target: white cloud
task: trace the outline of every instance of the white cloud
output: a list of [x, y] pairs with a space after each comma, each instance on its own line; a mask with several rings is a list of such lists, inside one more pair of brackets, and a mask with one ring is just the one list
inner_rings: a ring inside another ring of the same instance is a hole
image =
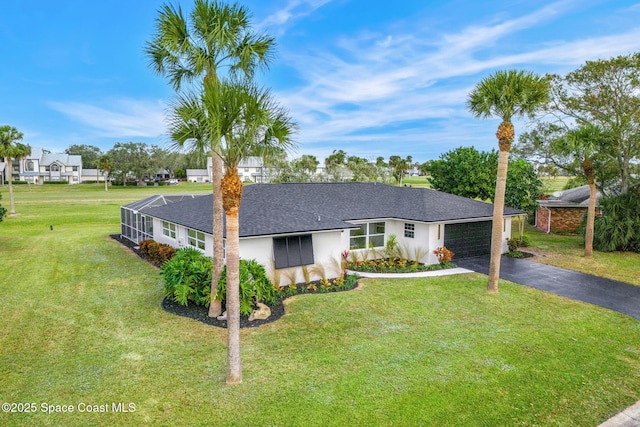
[[524, 68], [543, 73], [552, 72], [564, 73], [579, 66], [589, 59], [606, 58], [640, 50], [640, 29], [635, 28], [625, 32], [565, 40], [528, 39], [520, 45], [517, 53], [500, 49], [502, 44], [522, 32], [531, 32], [538, 27], [571, 15], [573, 7], [582, 7], [579, 3], [563, 0], [514, 19], [497, 19], [485, 25], [470, 25], [456, 32], [442, 34], [436, 38], [418, 32], [374, 33], [368, 30], [355, 37], [342, 36], [335, 45], [324, 48], [314, 46], [312, 51], [285, 52], [285, 59], [305, 83], [288, 92], [279, 94], [279, 98], [291, 111], [300, 124], [300, 142], [311, 147], [319, 145], [344, 145], [346, 151], [356, 147], [365, 150], [380, 141], [393, 141], [398, 139], [400, 124], [406, 124], [409, 130], [402, 134], [403, 144], [435, 143], [453, 135], [458, 144], [482, 142], [493, 148], [492, 132], [479, 136], [470, 130], [493, 128], [493, 124], [478, 124], [465, 109], [466, 94], [481, 77], [498, 68]]
[[289, 26], [309, 15], [319, 8], [328, 3], [332, 0], [288, 0], [285, 6], [267, 17], [256, 26], [259, 28], [272, 27], [276, 27], [279, 34], [284, 33], [285, 29]]
[[160, 136], [165, 133], [166, 128], [164, 111], [166, 107], [162, 101], [145, 101], [129, 99], [121, 99], [113, 102], [108, 102], [101, 106], [93, 104], [77, 102], [48, 102], [53, 109], [62, 113], [71, 119], [88, 127], [94, 131], [96, 135], [103, 137], [123, 138], [128, 137], [147, 137], [151, 138]]

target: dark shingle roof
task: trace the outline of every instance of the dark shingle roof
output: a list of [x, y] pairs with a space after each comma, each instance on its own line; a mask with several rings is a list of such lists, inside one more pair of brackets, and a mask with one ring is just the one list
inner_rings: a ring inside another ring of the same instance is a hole
[[[240, 212], [240, 237], [293, 233], [351, 228], [347, 221], [383, 218], [394, 218], [412, 221], [433, 222], [492, 218], [494, 205], [433, 190], [421, 188], [399, 187], [376, 183], [286, 183], [282, 184], [256, 184], [245, 187]], [[212, 195], [206, 195], [162, 206], [142, 208], [144, 212], [156, 217], [208, 233], [212, 233]], [[505, 207], [505, 215], [518, 215], [524, 212]]]

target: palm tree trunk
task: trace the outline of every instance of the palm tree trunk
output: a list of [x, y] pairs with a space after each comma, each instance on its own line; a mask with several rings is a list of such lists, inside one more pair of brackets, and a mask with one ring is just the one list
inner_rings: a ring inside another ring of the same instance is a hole
[[214, 317], [219, 316], [222, 312], [221, 301], [213, 299], [217, 292], [219, 280], [224, 264], [223, 214], [223, 206], [221, 186], [222, 170], [222, 160], [216, 152], [212, 149], [211, 153], [212, 159], [212, 176], [213, 198], [213, 261], [211, 291], [211, 300], [209, 308], [208, 317]]
[[109, 176], [108, 170], [106, 175], [104, 175], [105, 189], [105, 191], [108, 192], [108, 174]]
[[12, 183], [13, 177], [13, 168], [12, 161], [11, 157], [6, 157], [6, 163], [5, 170], [8, 166], [9, 169], [8, 174], [8, 182], [10, 201], [10, 207], [9, 214], [11, 215], [15, 214], [14, 198], [13, 191]]
[[227, 361], [227, 386], [242, 383], [242, 373], [240, 347], [240, 311], [239, 288], [239, 210], [242, 193], [242, 183], [238, 176], [236, 168], [227, 168], [221, 187], [226, 214], [227, 248], [227, 295], [226, 299], [228, 344]]
[[504, 217], [503, 213], [506, 187], [506, 179], [507, 175], [509, 150], [505, 150], [501, 144], [499, 155], [494, 203], [492, 231], [491, 249], [489, 275], [487, 291], [493, 293], [497, 293], [500, 268], [500, 264], [502, 253], [502, 238]]
[[589, 185], [590, 196], [587, 213], [587, 221], [585, 233], [585, 250], [584, 254], [585, 258], [591, 258], [593, 254], [594, 227], [595, 217], [596, 195], [596, 188], [593, 168], [590, 159], [586, 158], [585, 159], [582, 165]]

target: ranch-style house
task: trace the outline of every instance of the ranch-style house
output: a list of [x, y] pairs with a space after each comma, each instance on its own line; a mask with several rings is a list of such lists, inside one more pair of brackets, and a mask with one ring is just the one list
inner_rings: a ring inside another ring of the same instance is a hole
[[[443, 245], [455, 253], [454, 260], [458, 258], [488, 254], [490, 250], [493, 204], [486, 203], [425, 188], [397, 187], [384, 184], [350, 182], [346, 183], [307, 183], [253, 184], [245, 187], [240, 210], [240, 258], [255, 259], [270, 271], [294, 268], [302, 281], [302, 267], [315, 265], [323, 267], [328, 278], [337, 277], [342, 251], [356, 252], [362, 257], [379, 255], [390, 235], [395, 235], [398, 243], [409, 254], [419, 254], [421, 262], [429, 264], [438, 263], [433, 251]], [[146, 238], [178, 248], [193, 247], [212, 257], [213, 252], [212, 223], [213, 195], [156, 195], [121, 207], [121, 235], [137, 244]], [[503, 253], [507, 251], [507, 239], [511, 234], [511, 217], [523, 215], [522, 211], [505, 207], [502, 241]]]

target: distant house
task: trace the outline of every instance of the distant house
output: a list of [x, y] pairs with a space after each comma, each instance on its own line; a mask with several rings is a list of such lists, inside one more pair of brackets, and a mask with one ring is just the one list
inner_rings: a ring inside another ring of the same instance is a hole
[[[264, 167], [264, 163], [262, 158], [257, 156], [250, 156], [252, 157], [243, 158], [238, 165], [238, 175], [243, 182], [250, 181], [254, 183], [263, 183], [268, 182], [268, 174]], [[207, 157], [207, 182], [212, 182], [212, 161], [211, 157]]]
[[41, 184], [45, 182], [54, 182], [64, 181], [70, 184], [80, 184], [82, 175], [82, 159], [80, 155], [72, 155], [61, 153], [52, 153], [39, 147], [32, 147], [30, 156], [17, 162], [17, 169], [15, 163], [13, 169], [13, 179], [18, 179], [36, 184]]
[[81, 182], [85, 183], [89, 181], [98, 182], [104, 182], [107, 177], [107, 173], [101, 170], [97, 169], [86, 169], [82, 168]]
[[[580, 227], [583, 216], [587, 210], [590, 197], [589, 185], [579, 187], [554, 193], [552, 196], [545, 200], [538, 200], [539, 207], [536, 212], [536, 228], [546, 233], [561, 232], [574, 232]], [[597, 191], [596, 198], [596, 204], [602, 198], [601, 192]]]
[[[337, 277], [335, 266], [344, 251], [356, 252], [361, 257], [379, 257], [391, 235], [395, 235], [399, 244], [409, 256], [429, 264], [438, 263], [433, 251], [443, 245], [455, 252], [457, 257], [484, 255], [490, 252], [493, 205], [425, 188], [394, 187], [381, 183], [345, 183], [310, 183], [258, 184], [245, 187], [240, 212], [240, 256], [244, 259], [255, 259], [270, 270], [293, 270], [301, 281], [301, 266], [322, 266], [328, 277]], [[143, 239], [151, 239], [177, 247], [195, 247], [211, 257], [213, 252], [212, 223], [212, 195], [155, 196], [121, 207], [121, 235], [137, 244]], [[504, 253], [507, 249], [506, 240], [511, 235], [511, 217], [522, 215], [522, 211], [505, 207], [502, 244]]]
[[211, 182], [211, 178], [209, 170], [205, 169], [186, 169], [187, 182]]

